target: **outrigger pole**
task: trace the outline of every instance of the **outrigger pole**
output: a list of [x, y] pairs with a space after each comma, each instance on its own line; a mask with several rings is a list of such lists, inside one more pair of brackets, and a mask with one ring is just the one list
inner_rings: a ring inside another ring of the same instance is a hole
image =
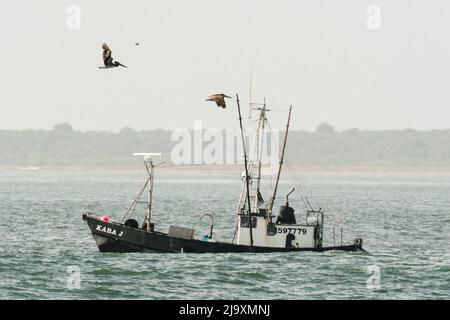
[[283, 145], [282, 152], [280, 159], [279, 165], [274, 191], [270, 200], [268, 204], [269, 214], [271, 220], [272, 214], [272, 210], [277, 191], [278, 186], [281, 172], [281, 168], [282, 168], [287, 140], [288, 133], [291, 115], [292, 108], [292, 104], [289, 110], [289, 114], [286, 129]]
[[253, 246], [252, 222], [251, 204], [250, 199], [249, 180], [248, 169], [247, 159], [246, 148], [245, 140], [243, 130], [242, 119], [239, 100], [238, 94], [236, 94], [236, 98], [238, 110], [239, 118], [241, 133], [243, 148], [244, 157], [245, 171], [246, 184], [247, 194], [248, 214], [249, 222], [250, 247], [250, 250]]

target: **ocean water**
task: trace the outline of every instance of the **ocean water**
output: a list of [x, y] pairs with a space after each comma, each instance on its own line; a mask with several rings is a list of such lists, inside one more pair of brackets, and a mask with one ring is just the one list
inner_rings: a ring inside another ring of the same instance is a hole
[[[342, 252], [310, 253], [306, 252], [259, 254], [100, 254], [86, 224], [81, 220], [81, 214], [90, 211], [119, 220], [145, 178], [142, 170], [36, 170], [0, 169], [0, 235], [0, 299], [450, 299], [450, 172], [306, 172], [284, 172], [277, 205], [282, 203], [284, 195], [296, 184], [297, 188], [289, 203], [295, 207], [298, 222], [304, 219], [305, 206], [298, 191], [302, 189], [313, 205], [325, 208], [325, 246], [340, 242], [340, 228], [343, 227], [343, 243], [351, 243], [355, 237], [362, 237], [368, 254]], [[214, 236], [216, 240], [231, 241], [234, 232], [235, 210], [240, 190], [239, 172], [212, 170], [164, 170], [156, 173], [153, 219], [158, 230], [166, 231], [170, 224], [195, 227], [199, 236], [209, 231], [209, 222], [198, 220], [203, 213], [214, 214]], [[139, 208], [136, 217], [140, 222], [145, 208]], [[273, 178], [267, 177], [266, 192], [273, 184]], [[333, 241], [333, 226], [336, 231]]]

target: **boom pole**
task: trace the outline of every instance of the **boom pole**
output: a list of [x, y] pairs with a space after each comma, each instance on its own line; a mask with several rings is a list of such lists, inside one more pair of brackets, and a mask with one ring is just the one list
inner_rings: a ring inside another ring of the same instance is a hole
[[247, 195], [248, 213], [249, 223], [250, 248], [250, 250], [253, 246], [252, 220], [252, 216], [250, 198], [249, 182], [248, 167], [247, 159], [246, 148], [245, 140], [243, 130], [242, 119], [239, 100], [238, 94], [236, 94], [236, 98], [238, 110], [240, 126], [241, 134], [243, 149], [244, 156], [245, 172], [246, 183]]
[[289, 114], [286, 129], [283, 145], [282, 152], [280, 159], [278, 171], [275, 185], [274, 189], [273, 194], [268, 205], [269, 213], [271, 217], [271, 215], [273, 206], [276, 195], [280, 177], [282, 167], [283, 163], [288, 134], [290, 121], [292, 108], [292, 104], [289, 110]]

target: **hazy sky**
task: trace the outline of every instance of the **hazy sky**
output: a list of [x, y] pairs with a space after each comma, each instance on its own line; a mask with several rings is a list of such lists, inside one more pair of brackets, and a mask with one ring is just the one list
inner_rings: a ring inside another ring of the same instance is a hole
[[[250, 74], [253, 69], [253, 99], [260, 102], [265, 96], [269, 104], [279, 107], [294, 104], [293, 128], [310, 130], [323, 121], [328, 121], [340, 129], [355, 127], [366, 129], [398, 129], [410, 127], [424, 130], [450, 128], [450, 4], [449, 0], [433, 1], [363, 1], [310, 0], [272, 1], [253, 0], [127, 1], [4, 0], [0, 13], [0, 36], [2, 40], [0, 82], [0, 129], [51, 128], [57, 123], [70, 122], [76, 130], [118, 130], [125, 126], [141, 129], [165, 128], [192, 128], [194, 120], [203, 120], [205, 128], [233, 128], [237, 123], [236, 106], [231, 100], [227, 109], [223, 111], [205, 100], [210, 93], [223, 92], [233, 96], [237, 91], [243, 100], [248, 100]], [[102, 41], [108, 43], [116, 59], [130, 68], [124, 69], [100, 70]], [[68, 5], [78, 5], [81, 10], [81, 30], [67, 29]], [[377, 5], [381, 10], [380, 30], [372, 30], [367, 27], [369, 5]], [[274, 112], [273, 126], [281, 125], [280, 117], [287, 114]]]

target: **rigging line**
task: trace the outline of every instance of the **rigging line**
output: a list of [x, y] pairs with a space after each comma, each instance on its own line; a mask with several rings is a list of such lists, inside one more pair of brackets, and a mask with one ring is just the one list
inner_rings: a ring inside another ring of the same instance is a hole
[[292, 176], [296, 184], [298, 185], [299, 189], [304, 195], [307, 203], [310, 205], [308, 199], [307, 201], [307, 196], [309, 192], [304, 184], [299, 177], [295, 172], [295, 170], [288, 160], [286, 162], [286, 166], [288, 167], [292, 174]]
[[306, 210], [312, 209], [312, 207], [309, 202], [305, 191], [304, 191], [302, 186], [300, 182], [298, 181], [297, 176], [296, 176], [294, 171], [290, 165], [286, 164], [287, 169], [290, 173], [291, 171], [293, 181], [295, 186], [296, 186], [299, 193], [301, 199]]
[[295, 181], [295, 178], [294, 180], [294, 185], [296, 186], [301, 199], [306, 211], [307, 211], [311, 208], [308, 205], [308, 203], [305, 196], [303, 195], [301, 187], [298, 183], [298, 182]]
[[[276, 144], [277, 145], [279, 145], [279, 141], [278, 144], [277, 143], [275, 140], [275, 139], [271, 133], [270, 138], [272, 139], [273, 144], [273, 148], [275, 148]], [[273, 178], [271, 174], [270, 179], [270, 189], [274, 188], [273, 187]], [[272, 131], [272, 127], [269, 122], [269, 120], [267, 120], [267, 124], [270, 129], [270, 131]], [[272, 166], [270, 166], [270, 172], [272, 172]], [[279, 149], [278, 152], [280, 151]]]
[[287, 167], [290, 168], [291, 173], [294, 180], [299, 189], [304, 196], [304, 200], [308, 207], [312, 210], [314, 210], [308, 198], [308, 194], [309, 192], [306, 187], [305, 185], [298, 176], [298, 175], [295, 174], [295, 171], [288, 161], [286, 161], [287, 163]]
[[[294, 183], [297, 187], [297, 190], [299, 190], [299, 193], [302, 201], [306, 209], [311, 208], [309, 209], [313, 210], [311, 205], [307, 197], [307, 195], [303, 188], [301, 183], [297, 180], [297, 177], [294, 171], [290, 165], [288, 160], [285, 161], [287, 168], [293, 173]], [[274, 135], [270, 135], [275, 146], [276, 144], [276, 142], [274, 137], [272, 136]], [[268, 126], [272, 131], [272, 127], [270, 125], [269, 121], [267, 121]]]
[[302, 183], [298, 180], [294, 172], [294, 179], [296, 182], [296, 186], [300, 188], [301, 196], [305, 206], [307, 210], [309, 209], [313, 211], [315, 211], [314, 210], [308, 198], [307, 192], [303, 189]]
[[309, 200], [309, 198], [308, 194], [310, 194], [309, 190], [308, 189], [301, 179], [295, 174], [295, 170], [293, 175], [297, 182], [297, 183], [300, 187], [303, 193], [307, 204], [311, 210], [314, 210], [312, 205], [311, 204]]
[[[302, 185], [294, 171], [289, 164], [289, 163], [286, 159], [286, 164], [288, 168], [288, 170], [292, 172], [293, 174], [293, 181], [299, 191], [299, 194], [304, 206], [306, 210], [310, 209], [313, 210], [313, 208], [309, 200], [308, 201], [307, 192], [306, 193], [304, 189], [305, 189]], [[266, 122], [269, 132], [272, 130], [271, 124], [270, 124], [269, 120], [266, 120]], [[276, 145], [276, 142], [274, 136], [270, 133], [270, 137], [274, 145]], [[272, 177], [271, 175], [270, 184], [271, 189], [272, 187]], [[272, 171], [272, 167], [270, 167], [270, 171]]]
[[[293, 177], [294, 183], [297, 187], [298, 188], [301, 199], [307, 211], [309, 207], [309, 209], [314, 210], [313, 207], [310, 202], [308, 196], [308, 192], [309, 192], [306, 187], [297, 175], [296, 175], [294, 170], [290, 164], [290, 163], [287, 159], [284, 161], [286, 165], [291, 172]], [[267, 119], [267, 124], [270, 129], [271, 130], [273, 129], [272, 128], [268, 120]], [[270, 135], [273, 142], [276, 144], [275, 140], [273, 136], [274, 135]]]

